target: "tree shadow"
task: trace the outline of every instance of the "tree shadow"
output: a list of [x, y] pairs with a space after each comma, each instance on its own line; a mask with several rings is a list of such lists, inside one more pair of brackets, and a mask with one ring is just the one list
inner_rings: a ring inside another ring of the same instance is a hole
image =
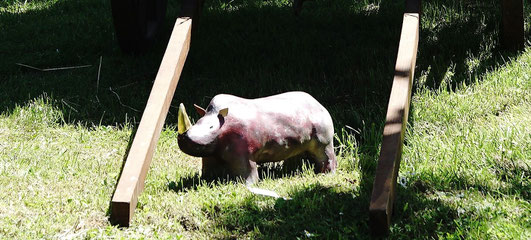
[[[259, 239], [303, 239], [307, 238], [328, 239], [367, 239], [371, 238], [368, 222], [369, 217], [368, 212], [370, 193], [362, 191], [352, 190], [345, 192], [318, 183], [301, 187], [289, 194], [292, 200], [276, 199], [271, 207], [260, 207], [254, 196], [249, 197], [238, 204], [210, 206], [202, 209], [213, 223], [213, 227], [225, 229], [232, 236], [241, 236], [250, 232], [254, 233], [253, 237]], [[390, 239], [407, 237], [414, 238], [418, 236], [437, 238], [437, 232], [452, 232], [456, 229], [452, 221], [459, 216], [455, 210], [441, 202], [428, 199], [415, 191], [401, 188], [398, 197], [397, 210], [393, 218], [392, 230]], [[215, 236], [222, 238], [230, 238], [230, 236]], [[233, 214], [223, 214], [229, 212]]]
[[[403, 2], [376, 1], [364, 7], [362, 3], [347, 1], [308, 1], [299, 17], [294, 16], [290, 4], [265, 4], [260, 0], [238, 0], [230, 2], [216, 1], [206, 2], [199, 27], [196, 33], [166, 123], [176, 123], [178, 103], [206, 105], [213, 96], [219, 93], [228, 93], [251, 98], [264, 96], [292, 90], [302, 90], [311, 94], [328, 108], [334, 119], [337, 130], [347, 125], [355, 129], [362, 129], [364, 123], [380, 122], [384, 117], [390, 90], [401, 25]], [[109, 2], [77, 1], [61, 1], [39, 10], [16, 14], [4, 13], [0, 16], [1, 21], [10, 27], [0, 33], [0, 54], [5, 64], [0, 64], [0, 105], [4, 106], [3, 113], [9, 114], [16, 105], [23, 105], [28, 101], [45, 93], [57, 100], [56, 104], [65, 114], [67, 122], [83, 122], [89, 125], [135, 123], [139, 121], [180, 6], [178, 1], [170, 1], [166, 24], [161, 39], [150, 52], [142, 56], [122, 55], [115, 40]], [[451, 87], [460, 82], [470, 82], [487, 71], [500, 65], [515, 54], [500, 51], [496, 40], [493, 46], [486, 46], [493, 39], [497, 39], [499, 11], [484, 15], [473, 9], [490, 10], [497, 0], [478, 3], [444, 0], [425, 3], [425, 8], [435, 5], [444, 6], [444, 12], [468, 12], [470, 16], [459, 16], [445, 21], [423, 22], [416, 73], [425, 75], [421, 82], [415, 80], [415, 87], [426, 86], [436, 90], [450, 70], [454, 76]], [[69, 66], [91, 64], [90, 68], [43, 73], [17, 66], [17, 62], [42, 67]], [[102, 60], [100, 80], [98, 74], [100, 56]], [[429, 10], [425, 14], [439, 14]]]
[[[228, 93], [251, 98], [264, 96], [292, 90], [302, 90], [310, 93], [331, 111], [337, 130], [347, 125], [355, 129], [362, 129], [364, 123], [379, 122], [383, 119], [390, 90], [401, 25], [403, 2], [377, 1], [363, 7], [363, 3], [348, 1], [315, 1], [306, 3], [300, 16], [294, 17], [290, 3], [266, 4], [260, 0], [238, 0], [230, 2], [218, 1], [207, 1], [166, 122], [175, 124], [178, 103], [206, 105], [213, 96], [219, 93]], [[0, 64], [0, 103], [4, 108], [1, 113], [9, 114], [16, 105], [21, 105], [45, 93], [57, 100], [55, 105], [64, 111], [67, 122], [82, 122], [88, 125], [138, 123], [150, 92], [151, 87], [180, 7], [178, 1], [169, 1], [166, 25], [160, 41], [147, 54], [140, 56], [122, 55], [115, 40], [109, 2], [80, 1], [60, 1], [38, 10], [15, 14], [2, 12], [0, 19], [8, 28], [0, 33], [0, 55], [4, 64]], [[475, 78], [498, 66], [516, 54], [500, 51], [497, 40], [499, 13], [496, 0], [476, 3], [447, 0], [426, 2], [424, 7], [439, 6], [445, 11], [426, 10], [424, 14], [440, 15], [443, 20], [431, 22], [423, 21], [416, 74], [426, 76], [415, 82], [415, 87], [426, 86], [430, 89], [438, 89], [449, 72], [454, 75], [450, 88], [461, 82], [473, 82]], [[91, 64], [93, 67], [65, 71], [39, 72], [14, 65], [23, 63], [42, 68]], [[470, 16], [451, 15], [466, 11]], [[98, 74], [100, 56], [102, 60], [99, 81]], [[456, 17], [445, 20], [443, 14]]]
[[[501, 12], [500, 2], [493, 0], [477, 2], [473, 1], [463, 1], [442, 0], [429, 2], [425, 7], [430, 9], [424, 14], [430, 14], [433, 19], [441, 18], [437, 21], [429, 21], [423, 18], [419, 44], [419, 52], [417, 60], [417, 76], [426, 75], [414, 82], [414, 88], [425, 87], [431, 90], [436, 90], [442, 87], [442, 91], [453, 90], [463, 83], [468, 85], [480, 81], [484, 74], [503, 65], [522, 53], [518, 51], [506, 51], [501, 46], [499, 36], [501, 24]], [[526, 7], [525, 12], [529, 14], [530, 8]], [[526, 35], [529, 36], [530, 32], [528, 28]]]
[[[166, 123], [176, 123], [178, 103], [206, 105], [215, 94], [225, 93], [254, 98], [292, 90], [301, 90], [310, 93], [331, 112], [337, 130], [349, 126], [354, 129], [362, 129], [359, 148], [362, 154], [360, 161], [362, 179], [359, 189], [338, 193], [333, 189], [319, 184], [302, 188], [292, 194], [292, 201], [277, 200], [271, 209], [259, 210], [250, 199], [240, 206], [244, 211], [212, 220], [218, 225], [239, 233], [259, 228], [262, 238], [284, 238], [307, 237], [307, 232], [321, 238], [352, 237], [365, 239], [368, 235], [368, 207], [385, 113], [395, 64], [402, 17], [403, 1], [374, 1], [371, 6], [360, 10], [359, 3], [345, 0], [307, 2], [300, 16], [294, 17], [290, 4], [262, 5], [260, 0], [230, 2], [208, 2], [203, 11], [199, 29], [196, 33]], [[81, 122], [90, 125], [135, 123], [139, 121], [179, 9], [178, 1], [171, 1], [162, 40], [153, 47], [152, 51], [140, 57], [123, 55], [118, 48], [113, 31], [109, 1], [80, 0], [76, 1], [61, 1], [38, 10], [14, 14], [0, 13], [0, 60], [0, 102], [2, 114], [10, 114], [16, 105], [22, 105], [46, 92], [64, 112], [68, 123]], [[438, 4], [449, 12], [467, 9], [472, 15], [430, 23], [423, 20], [416, 71], [417, 76], [426, 75], [425, 80], [415, 82], [415, 88], [426, 86], [429, 90], [439, 89], [448, 74], [453, 75], [452, 80], [444, 90], [451, 89], [461, 83], [469, 83], [517, 54], [500, 51], [497, 41], [490, 45], [491, 39], [497, 39], [499, 13], [484, 16], [466, 1], [451, 0], [425, 1], [425, 5]], [[410, 224], [417, 227], [404, 230], [411, 237], [436, 234], [434, 229], [453, 231], [452, 219], [456, 214], [451, 208], [439, 202], [427, 199], [415, 190], [399, 189], [395, 208], [394, 227]], [[178, 192], [196, 188], [200, 180], [197, 174], [168, 183], [168, 189]], [[17, 66], [17, 61], [42, 68], [91, 64], [91, 68], [50, 72], [38, 72]], [[422, 218], [422, 209], [433, 212], [430, 218]], [[477, 6], [490, 6], [498, 1], [492, 0]], [[101, 76], [98, 81], [99, 60], [102, 55]], [[283, 172], [274, 172], [273, 176], [281, 177]], [[320, 219], [314, 222], [307, 219]]]
[[[60, 1], [48, 3], [40, 2], [29, 3], [43, 6], [38, 9], [14, 14], [6, 12], [0, 14], [1, 27], [0, 36], [0, 62], [0, 102], [2, 113], [9, 114], [16, 105], [23, 105], [46, 92], [51, 99], [56, 100], [54, 105], [63, 111], [67, 124], [80, 122], [87, 125], [114, 125], [139, 121], [142, 112], [164, 50], [163, 42], [156, 45], [150, 53], [142, 56], [132, 56], [124, 55], [120, 52], [114, 34], [109, 1], [82, 1]], [[18, 66], [14, 63], [22, 63], [40, 68], [91, 65], [87, 68], [42, 72]], [[100, 66], [100, 57], [102, 57], [100, 74], [98, 73]]]
[[[353, 4], [345, 0], [339, 3], [319, 2], [311, 6], [298, 17], [294, 17], [290, 4], [274, 5], [263, 5], [259, 0], [233, 1], [232, 6], [219, 10], [219, 2], [207, 3], [202, 14], [200, 27], [196, 34], [168, 116], [167, 123], [176, 123], [177, 102], [205, 104], [217, 93], [230, 93], [246, 97], [259, 97], [292, 90], [301, 90], [309, 92], [334, 112], [339, 126], [347, 123], [355, 128], [368, 116], [353, 110], [360, 108], [373, 115], [374, 109], [382, 109], [376, 103], [383, 105], [388, 91], [380, 91], [383, 79], [388, 79], [393, 70], [393, 63], [398, 39], [400, 14], [381, 6], [379, 14], [367, 12], [354, 12], [348, 8]], [[3, 43], [0, 50], [4, 64], [0, 64], [1, 87], [0, 104], [4, 106], [3, 113], [9, 114], [16, 105], [23, 105], [30, 100], [45, 93], [57, 100], [56, 104], [65, 114], [67, 122], [81, 122], [87, 125], [137, 123], [145, 105], [179, 7], [179, 2], [170, 2], [167, 25], [164, 29], [162, 40], [148, 54], [141, 56], [130, 56], [121, 54], [114, 37], [109, 2], [77, 1], [60, 1], [39, 10], [15, 14], [3, 13], [0, 17], [10, 28], [0, 34]], [[40, 72], [14, 65], [18, 62], [42, 68], [91, 64], [89, 68], [64, 71]], [[383, 56], [389, 56], [385, 64], [371, 66], [370, 62], [377, 62]], [[346, 108], [352, 114], [342, 114]], [[99, 80], [100, 56], [102, 60]], [[393, 33], [383, 35], [377, 32]]]

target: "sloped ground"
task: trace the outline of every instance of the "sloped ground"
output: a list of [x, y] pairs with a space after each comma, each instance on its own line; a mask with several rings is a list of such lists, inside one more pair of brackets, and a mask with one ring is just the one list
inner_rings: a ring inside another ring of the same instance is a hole
[[[309, 2], [300, 18], [293, 17], [287, 1], [250, 1], [214, 2], [207, 5], [174, 102], [206, 104], [212, 95], [223, 92], [256, 97], [294, 89], [309, 91], [330, 110], [335, 120], [339, 169], [335, 174], [315, 175], [303, 167], [296, 172], [282, 173], [276, 165], [263, 167], [263, 181], [257, 186], [275, 191], [291, 200], [275, 199], [252, 195], [240, 182], [206, 183], [199, 180], [200, 160], [186, 156], [178, 150], [175, 129], [176, 109], [172, 107], [167, 124], [161, 136], [131, 228], [120, 229], [108, 224], [109, 204], [132, 132], [144, 104], [164, 46], [161, 42], [149, 55], [134, 57], [120, 55], [113, 39], [107, 1], [32, 1], [26, 4], [8, 1], [0, 5], [0, 62], [0, 101], [3, 105], [0, 120], [0, 238], [20, 239], [37, 238], [256, 238], [260, 239], [329, 238], [368, 238], [368, 204], [379, 147], [382, 125], [399, 33], [400, 6], [374, 2]], [[498, 50], [495, 4], [464, 1], [436, 1], [425, 4], [415, 88], [399, 178], [399, 188], [390, 238], [414, 238], [531, 239], [530, 201], [531, 127], [531, 49], [512, 55]], [[15, 61], [41, 67], [92, 64], [91, 68], [49, 73], [34, 72], [15, 66]], [[103, 59], [101, 85], [96, 86], [97, 67], [101, 55]], [[174, 19], [178, 6], [171, 2], [168, 18]], [[528, 32], [530, 15], [526, 8], [526, 28]]]

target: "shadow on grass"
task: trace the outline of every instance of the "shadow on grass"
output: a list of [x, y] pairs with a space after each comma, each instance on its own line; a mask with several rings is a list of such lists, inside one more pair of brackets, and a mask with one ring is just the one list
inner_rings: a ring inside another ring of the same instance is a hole
[[[355, 129], [364, 129], [366, 124], [376, 123], [375, 130], [380, 134], [390, 90], [401, 25], [403, 2], [376, 1], [372, 4], [342, 0], [306, 2], [300, 17], [293, 16], [290, 4], [253, 0], [236, 0], [229, 3], [220, 1], [206, 2], [199, 27], [194, 38], [166, 123], [176, 123], [178, 103], [206, 105], [213, 96], [219, 93], [227, 93], [253, 98], [293, 90], [302, 90], [310, 93], [331, 112], [337, 131], [347, 125]], [[0, 32], [0, 102], [3, 114], [9, 114], [16, 105], [22, 105], [46, 92], [63, 111], [67, 122], [82, 122], [88, 125], [135, 123], [139, 121], [180, 6], [178, 1], [170, 1], [166, 24], [161, 39], [148, 54], [141, 56], [128, 56], [121, 53], [115, 40], [109, 1], [59, 1], [37, 10], [14, 14], [0, 13], [0, 23], [10, 27]], [[499, 18], [498, 1], [476, 3], [448, 0], [426, 1], [417, 62], [417, 76], [426, 75], [422, 83], [415, 81], [415, 87], [426, 86], [437, 90], [448, 74], [454, 75], [450, 88], [461, 82], [468, 82], [501, 64], [514, 54], [499, 51], [497, 40]], [[16, 66], [17, 61], [42, 68], [91, 64], [90, 68], [66, 71], [40, 72]], [[98, 80], [99, 57], [103, 57], [99, 82]], [[362, 144], [379, 145], [361, 138]], [[196, 113], [190, 113], [197, 119]]]
[[169, 190], [176, 192], [181, 192], [191, 190], [195, 190], [200, 185], [202, 180], [199, 173], [196, 173], [196, 174], [182, 178], [177, 179], [177, 181], [170, 181], [167, 186]]
[[[347, 125], [357, 129], [365, 122], [379, 121], [383, 118], [390, 88], [400, 31], [403, 4], [387, 1], [367, 6], [363, 3], [348, 1], [318, 1], [306, 3], [300, 17], [295, 17], [288, 3], [275, 4], [256, 0], [239, 0], [228, 3], [207, 1], [170, 111], [168, 122], [176, 122], [177, 103], [206, 105], [212, 96], [223, 92], [253, 98], [293, 90], [302, 90], [311, 93], [330, 110], [338, 127]], [[8, 28], [0, 33], [1, 47], [0, 82], [2, 112], [9, 113], [16, 104], [21, 105], [45, 92], [59, 101], [68, 121], [95, 124], [117, 124], [139, 121], [179, 8], [179, 1], [170, 1], [162, 40], [147, 54], [142, 56], [122, 55], [115, 40], [109, 1], [76, 1], [59, 1], [41, 9], [18, 14], [2, 13], [0, 19]], [[498, 51], [496, 38], [499, 15], [496, 10], [484, 18], [474, 8], [458, 1], [438, 1], [424, 5], [444, 5], [447, 13], [464, 9], [473, 14], [439, 22], [434, 28], [426, 24], [421, 32], [417, 76], [422, 72], [427, 73], [426, 86], [438, 87], [448, 69], [455, 65], [454, 74], [464, 81], [471, 76], [478, 76], [496, 66], [512, 55]], [[18, 62], [44, 68], [51, 67], [91, 64], [91, 68], [51, 72], [39, 72], [14, 65]], [[469, 69], [467, 62], [470, 56], [484, 56]], [[97, 80], [100, 55], [103, 59], [99, 84]], [[489, 6], [496, 1], [477, 5]], [[494, 46], [488, 46], [491, 42], [494, 37]]]
[[[219, 1], [207, 2], [167, 118], [167, 123], [177, 123], [177, 103], [208, 105], [210, 98], [219, 93], [227, 93], [253, 98], [294, 90], [309, 92], [331, 112], [337, 130], [349, 126], [354, 129], [373, 129], [380, 134], [390, 90], [401, 26], [403, 2], [376, 1], [372, 4], [342, 0], [307, 2], [300, 16], [294, 16], [290, 4], [253, 0], [236, 0], [229, 3]], [[109, 1], [59, 1], [41, 9], [18, 14], [0, 13], [0, 22], [10, 27], [0, 32], [0, 102], [3, 114], [9, 114], [16, 105], [24, 105], [27, 101], [47, 93], [63, 111], [67, 122], [82, 122], [88, 125], [138, 123], [145, 105], [169, 36], [180, 7], [178, 1], [170, 1], [162, 40], [147, 54], [142, 56], [122, 55], [115, 40]], [[424, 2], [425, 14], [419, 47], [417, 76], [423, 73], [427, 76], [422, 84], [415, 80], [416, 86], [439, 87], [449, 70], [456, 76], [450, 86], [455, 86], [460, 82], [466, 82], [499, 65], [512, 54], [499, 51], [497, 41], [499, 14], [496, 0], [472, 5], [468, 2], [444, 0]], [[92, 64], [91, 68], [51, 72], [39, 72], [16, 66], [17, 62], [44, 68], [50, 67]], [[361, 139], [363, 145], [377, 146], [379, 144]], [[103, 57], [99, 82], [98, 80], [99, 57]], [[471, 63], [471, 56], [480, 57]], [[439, 6], [440, 10], [434, 10], [434, 6]], [[190, 113], [197, 119], [197, 113]]]
[[[436, 16], [442, 20], [436, 21], [423, 19], [417, 64], [417, 76], [422, 73], [426, 74], [425, 82], [415, 81], [416, 87], [425, 86], [434, 91], [444, 85], [442, 90], [454, 89], [462, 83], [470, 84], [481, 79], [482, 75], [504, 64], [521, 53], [502, 50], [498, 36], [500, 31], [501, 17], [500, 2], [492, 0], [477, 2], [468, 1], [463, 2], [447, 0], [434, 1], [430, 4], [425, 4], [429, 15]], [[527, 7], [526, 12], [531, 11]], [[449, 77], [452, 81], [448, 82]]]
[[[369, 154], [362, 154], [358, 162], [361, 175], [359, 186], [346, 191], [335, 187], [337, 185], [326, 186], [320, 183], [304, 184], [291, 190], [288, 194], [291, 200], [278, 199], [270, 201], [273, 205], [264, 208], [264, 201], [257, 201], [258, 196], [253, 196], [234, 202], [204, 202], [201, 208], [205, 216], [209, 217], [210, 223], [206, 226], [214, 238], [227, 239], [240, 238], [244, 236], [249, 236], [255, 239], [289, 239], [306, 238], [329, 239], [370, 239], [370, 235], [368, 210], [374, 176], [376, 152]], [[437, 200], [428, 199], [426, 193], [430, 187], [412, 183], [412, 187], [406, 188], [398, 186], [390, 237], [392, 239], [416, 238], [420, 236], [428, 238], [437, 238], [441, 233], [450, 234], [458, 230], [454, 220], [459, 217], [455, 209]], [[169, 182], [168, 189], [176, 192], [180, 192], [197, 189], [201, 181], [199, 174]], [[287, 170], [277, 166], [264, 166], [262, 172], [266, 176], [274, 179], [289, 176], [296, 176], [298, 171], [307, 171], [299, 168]], [[336, 185], [349, 184], [354, 184], [350, 178], [341, 179]], [[217, 182], [207, 182], [207, 184], [217, 184]]]
[[[367, 239], [371, 237], [368, 224], [368, 206], [370, 193], [363, 191], [336, 192], [336, 189], [318, 184], [312, 184], [291, 193], [292, 200], [277, 199], [272, 206], [265, 208], [258, 206], [257, 201], [252, 197], [243, 200], [237, 205], [217, 205], [204, 208], [205, 215], [209, 216], [215, 228], [223, 229], [233, 236], [241, 236], [253, 231], [253, 237], [260, 239], [289, 239], [306, 238], [329, 239]], [[439, 232], [452, 233], [455, 229], [452, 221], [457, 217], [457, 213], [451, 208], [440, 202], [427, 199], [414, 191], [406, 189], [399, 190], [397, 209], [394, 218], [390, 238], [399, 239], [406, 237], [413, 238], [420, 236], [436, 238]], [[223, 238], [228, 236], [218, 236]]]
[[[306, 156], [297, 156], [280, 162], [259, 164], [258, 169], [258, 173], [261, 179], [277, 179], [287, 177], [292, 177], [297, 176], [306, 171], [313, 171], [314, 167], [315, 167], [312, 161], [306, 158]], [[191, 190], [195, 190], [202, 182], [208, 184], [221, 184], [229, 182], [245, 182], [240, 179], [227, 178], [207, 179], [202, 178], [200, 173], [195, 173], [195, 174], [179, 178], [175, 181], [170, 181], [167, 185], [168, 189], [177, 192], [181, 192]]]
[[[286, 161], [279, 163], [273, 163], [261, 164], [258, 168], [260, 179], [268, 178], [271, 179], [276, 179], [284, 177], [295, 176], [301, 174], [307, 166], [313, 166], [309, 160], [295, 158], [287, 160], [287, 164], [285, 164]], [[176, 192], [181, 192], [191, 190], [196, 190], [198, 186], [202, 183], [211, 184], [220, 184], [225, 183], [230, 181], [235, 182], [242, 181], [235, 179], [226, 179], [220, 178], [212, 180], [206, 180], [201, 177], [200, 173], [195, 173], [195, 174], [179, 178], [175, 181], [171, 181], [167, 183], [168, 190]]]
[[[295, 17], [289, 4], [266, 4], [261, 0], [235, 1], [229, 2], [207, 2], [174, 98], [167, 122], [176, 123], [177, 103], [206, 105], [216, 93], [230, 93], [246, 97], [259, 97], [292, 90], [303, 90], [311, 94], [330, 110], [337, 130], [347, 125], [355, 129], [369, 129], [361, 138], [360, 150], [368, 156], [362, 159], [362, 181], [359, 189], [348, 193], [337, 193], [332, 189], [318, 185], [299, 190], [292, 195], [293, 201], [278, 200], [272, 210], [257, 211], [250, 200], [240, 207], [245, 210], [213, 220], [231, 231], [243, 232], [258, 228], [263, 238], [307, 236], [305, 231], [334, 239], [335, 235], [367, 237], [368, 204], [383, 120], [390, 89], [399, 38], [403, 4], [385, 0], [366, 8], [361, 1], [323, 1], [307, 2], [300, 16]], [[161, 41], [147, 55], [134, 57], [121, 55], [114, 38], [109, 1], [80, 0], [76, 1], [59, 1], [42, 9], [15, 14], [0, 13], [0, 90], [0, 102], [2, 114], [10, 114], [14, 107], [46, 93], [59, 102], [68, 122], [83, 122], [89, 125], [135, 123], [140, 119], [163, 53], [179, 8], [177, 1], [170, 1], [167, 24]], [[423, 3], [428, 6], [440, 4], [446, 12], [458, 12], [464, 9], [472, 15], [433, 21], [434, 27], [423, 21], [419, 48], [417, 76], [424, 72], [427, 77], [423, 85], [437, 90], [449, 72], [455, 76], [449, 86], [455, 86], [461, 82], [468, 82], [501, 64], [512, 55], [498, 49], [497, 40], [499, 13], [483, 15], [466, 1], [438, 0]], [[409, 236], [432, 236], [438, 231], [453, 231], [451, 220], [456, 214], [443, 204], [426, 199], [416, 191], [400, 189], [396, 209], [405, 210], [404, 214], [398, 213], [393, 221], [396, 227], [410, 225], [416, 227], [402, 231]], [[67, 71], [39, 72], [19, 67], [18, 62], [42, 68], [91, 64], [90, 68]], [[196, 188], [197, 175], [168, 184], [168, 188], [177, 191]], [[99, 82], [97, 77], [100, 56], [103, 57]], [[487, 1], [484, 6], [494, 6], [495, 1]]]

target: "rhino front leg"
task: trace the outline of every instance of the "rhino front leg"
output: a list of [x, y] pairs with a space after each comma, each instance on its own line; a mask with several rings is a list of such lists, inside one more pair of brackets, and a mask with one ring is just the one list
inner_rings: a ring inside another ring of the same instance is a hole
[[258, 173], [257, 166], [256, 162], [248, 160], [249, 164], [249, 170], [245, 177], [246, 181], [246, 184], [249, 185], [255, 183], [259, 181], [259, 177]]
[[258, 173], [257, 166], [256, 162], [252, 161], [247, 158], [243, 157], [239, 157], [239, 158], [228, 161], [226, 162], [229, 162], [229, 168], [232, 176], [236, 178], [240, 178], [246, 181], [246, 184], [251, 184], [257, 182], [259, 179]]
[[212, 180], [227, 178], [230, 174], [227, 164], [221, 159], [213, 157], [205, 157], [203, 158], [202, 159], [202, 178], [208, 181], [214, 181]]
[[333, 143], [332, 142], [327, 145], [323, 147], [316, 149], [316, 150], [312, 155], [314, 156], [315, 172], [318, 173], [334, 172], [335, 171], [337, 166], [337, 162], [336, 157], [334, 151]]

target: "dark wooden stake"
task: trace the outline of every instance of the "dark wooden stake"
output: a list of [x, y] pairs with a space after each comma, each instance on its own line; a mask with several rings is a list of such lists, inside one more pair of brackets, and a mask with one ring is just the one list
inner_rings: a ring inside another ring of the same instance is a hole
[[502, 44], [505, 49], [510, 50], [520, 50], [524, 48], [525, 39], [524, 35], [524, 31], [523, 0], [501, 0], [502, 14], [502, 25], [501, 34]]
[[403, 141], [405, 131], [407, 123], [416, 58], [419, 38], [420, 13], [420, 0], [409, 0], [406, 5], [409, 12], [404, 14], [401, 34], [392, 88], [389, 101], [380, 154], [374, 182], [369, 211], [371, 229], [374, 235], [384, 235], [388, 233], [390, 225], [393, 208], [394, 199], [396, 194], [396, 182], [401, 158]]

